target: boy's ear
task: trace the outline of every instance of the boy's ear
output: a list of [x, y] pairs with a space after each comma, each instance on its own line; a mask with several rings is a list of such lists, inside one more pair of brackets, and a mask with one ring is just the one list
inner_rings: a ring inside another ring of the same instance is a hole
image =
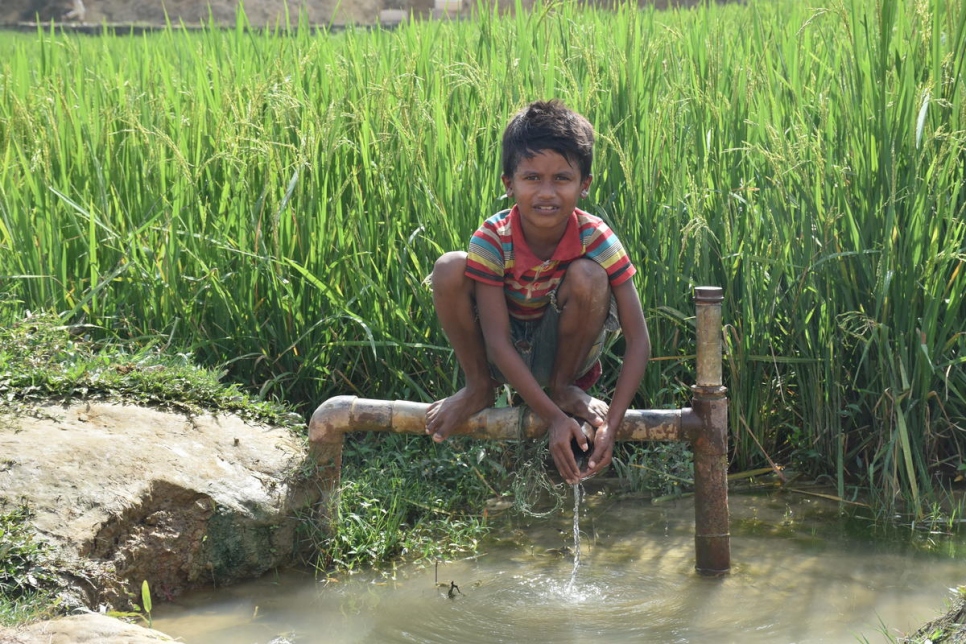
[[589, 187], [593, 179], [593, 175], [588, 175], [581, 180], [581, 197], [587, 197], [588, 193]]
[[501, 175], [501, 179], [504, 186], [507, 197], [512, 196], [512, 190], [511, 186], [512, 182], [510, 177], [504, 174], [505, 175]]

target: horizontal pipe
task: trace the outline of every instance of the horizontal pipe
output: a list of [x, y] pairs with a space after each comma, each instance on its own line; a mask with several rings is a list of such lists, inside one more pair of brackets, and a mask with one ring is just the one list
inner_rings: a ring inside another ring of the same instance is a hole
[[[411, 434], [425, 434], [426, 416], [430, 404], [405, 401], [389, 401], [359, 398], [354, 396], [337, 396], [326, 401], [316, 409], [309, 423], [309, 440], [312, 445], [341, 443], [344, 433], [360, 431], [389, 432]], [[543, 436], [549, 427], [545, 421], [525, 407], [486, 408], [455, 428], [452, 435], [469, 436], [476, 439], [503, 440], [531, 439]], [[616, 436], [616, 441], [689, 441], [701, 422], [690, 408], [674, 410], [628, 410]]]

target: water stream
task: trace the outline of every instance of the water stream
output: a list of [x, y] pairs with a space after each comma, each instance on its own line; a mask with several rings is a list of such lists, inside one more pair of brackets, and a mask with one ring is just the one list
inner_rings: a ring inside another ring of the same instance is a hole
[[580, 530], [579, 526], [580, 510], [580, 500], [582, 488], [579, 482], [572, 485], [574, 498], [573, 519], [573, 567], [569, 584], [568, 589], [572, 591], [575, 587], [580, 560]]
[[[655, 506], [642, 499], [623, 499], [575, 490], [574, 517], [568, 509], [546, 519], [506, 513], [476, 557], [426, 566], [403, 566], [382, 574], [373, 572], [321, 582], [308, 573], [285, 572], [238, 586], [195, 593], [154, 609], [154, 627], [189, 644], [303, 644], [398, 643], [589, 642], [737, 642], [744, 643], [890, 642], [940, 614], [951, 595], [950, 589], [966, 582], [964, 539], [920, 530], [877, 533], [869, 524], [843, 519], [835, 503], [791, 493], [731, 496], [733, 572], [721, 578], [704, 578], [694, 573], [693, 504], [687, 499]], [[459, 587], [460, 593], [448, 592], [451, 582]]]

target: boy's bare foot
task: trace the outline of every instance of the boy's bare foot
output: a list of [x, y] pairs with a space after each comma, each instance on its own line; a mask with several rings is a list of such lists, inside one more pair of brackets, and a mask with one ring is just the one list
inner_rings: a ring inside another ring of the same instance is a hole
[[609, 407], [604, 401], [592, 397], [577, 386], [571, 385], [551, 392], [550, 397], [557, 405], [564, 412], [587, 421], [595, 428], [602, 426], [605, 421]]
[[442, 442], [460, 425], [476, 413], [492, 405], [495, 399], [494, 389], [490, 386], [479, 388], [466, 386], [451, 396], [431, 404], [426, 414], [426, 433], [432, 435], [433, 441]]

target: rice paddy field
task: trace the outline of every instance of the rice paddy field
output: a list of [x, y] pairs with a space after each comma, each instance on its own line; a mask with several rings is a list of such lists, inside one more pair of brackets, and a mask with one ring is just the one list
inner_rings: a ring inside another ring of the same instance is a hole
[[[723, 286], [733, 470], [773, 463], [831, 477], [841, 497], [870, 492], [885, 507], [928, 513], [966, 469], [966, 186], [966, 5], [956, 0], [751, 0], [664, 12], [630, 5], [604, 10], [557, 2], [505, 16], [481, 8], [472, 20], [405, 23], [393, 29], [247, 29], [242, 16], [234, 29], [83, 36], [52, 31], [0, 34], [0, 322], [7, 324], [38, 311], [55, 312], [96, 340], [127, 340], [187, 354], [267, 398], [284, 400], [308, 411], [333, 394], [430, 401], [458, 389], [462, 376], [434, 317], [426, 279], [438, 254], [464, 246], [481, 219], [506, 206], [500, 181], [499, 139], [509, 115], [531, 99], [557, 97], [588, 116], [599, 134], [590, 196], [582, 206], [614, 226], [640, 271], [636, 280], [651, 330], [655, 354], [635, 404], [643, 409], [687, 406], [693, 369], [693, 286]], [[608, 353], [598, 396], [608, 397], [622, 348], [618, 340]]]

